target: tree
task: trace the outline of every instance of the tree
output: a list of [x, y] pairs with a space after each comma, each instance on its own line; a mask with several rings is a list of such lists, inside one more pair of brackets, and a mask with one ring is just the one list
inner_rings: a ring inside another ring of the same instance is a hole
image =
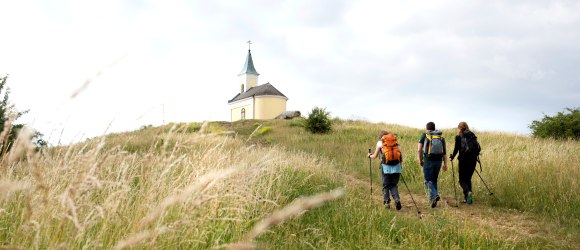
[[326, 133], [332, 130], [332, 122], [330, 118], [330, 113], [323, 108], [315, 107], [308, 115], [308, 117], [305, 122], [305, 126], [304, 126], [306, 130], [312, 133]]
[[[17, 110], [14, 104], [11, 104], [9, 100], [10, 90], [6, 85], [8, 76], [0, 77], [0, 96], [3, 95], [3, 99], [0, 103], [0, 145], [1, 143], [0, 152], [0, 158], [2, 158], [6, 152], [9, 152], [14, 142], [17, 138], [19, 131], [24, 128], [24, 124], [15, 124], [14, 122], [23, 115], [27, 113], [30, 110], [20, 111]], [[37, 150], [47, 145], [46, 141], [42, 140], [43, 134], [37, 131], [31, 136], [30, 140], [36, 145]]]
[[532, 135], [536, 137], [544, 138], [565, 139], [569, 139], [567, 138], [578, 140], [580, 139], [580, 108], [566, 108], [566, 111], [562, 112], [558, 112], [556, 116], [551, 117], [546, 115], [544, 117], [541, 121], [534, 120], [529, 126], [532, 131]]

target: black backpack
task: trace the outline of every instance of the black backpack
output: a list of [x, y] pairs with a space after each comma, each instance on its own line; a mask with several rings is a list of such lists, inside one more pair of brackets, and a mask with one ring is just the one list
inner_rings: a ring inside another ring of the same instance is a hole
[[463, 155], [478, 156], [479, 156], [481, 149], [481, 147], [477, 140], [477, 136], [473, 133], [470, 131], [464, 131], [462, 136], [461, 137], [461, 146], [460, 151]]

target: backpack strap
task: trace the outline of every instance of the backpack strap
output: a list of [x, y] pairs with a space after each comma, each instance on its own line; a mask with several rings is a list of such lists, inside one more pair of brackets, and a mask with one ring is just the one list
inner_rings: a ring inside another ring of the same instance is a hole
[[428, 148], [430, 141], [428, 137], [429, 136], [429, 132], [425, 132], [425, 137], [423, 143], [423, 155], [426, 156], [428, 155], [428, 150], [429, 152]]

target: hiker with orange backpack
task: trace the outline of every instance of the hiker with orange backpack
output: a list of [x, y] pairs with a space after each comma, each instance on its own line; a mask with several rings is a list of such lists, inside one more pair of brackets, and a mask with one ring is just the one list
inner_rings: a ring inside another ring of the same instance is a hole
[[458, 160], [459, 184], [463, 190], [464, 198], [463, 203], [472, 204], [473, 200], [472, 193], [472, 184], [471, 179], [476, 167], [476, 165], [481, 148], [474, 133], [469, 130], [469, 125], [465, 122], [460, 122], [458, 125], [458, 134], [455, 138], [455, 144], [453, 152], [450, 156], [450, 160], [453, 161], [456, 155], [459, 154], [457, 158]]
[[426, 132], [422, 133], [418, 143], [418, 155], [420, 164], [423, 169], [426, 188], [430, 190], [429, 198], [429, 202], [432, 208], [435, 208], [440, 198], [438, 191], [438, 178], [441, 168], [442, 160], [443, 162], [443, 170], [447, 172], [446, 144], [441, 131], [436, 130], [434, 122], [428, 122], [426, 125]]
[[381, 158], [381, 167], [380, 165], [383, 187], [383, 204], [387, 210], [390, 208], [390, 197], [391, 195], [395, 203], [396, 210], [400, 210], [402, 207], [398, 190], [398, 184], [402, 170], [402, 155], [400, 147], [397, 142], [396, 135], [383, 130], [378, 135], [379, 140], [376, 145], [375, 153], [369, 153], [367, 157], [374, 159], [380, 154]]

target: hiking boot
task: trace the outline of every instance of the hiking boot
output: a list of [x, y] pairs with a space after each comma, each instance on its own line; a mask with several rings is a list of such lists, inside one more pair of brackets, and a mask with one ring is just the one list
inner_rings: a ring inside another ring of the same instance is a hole
[[440, 200], [440, 196], [436, 196], [432, 201], [431, 203], [431, 207], [434, 208], [437, 206], [437, 202]]
[[390, 209], [390, 201], [384, 201], [383, 204], [385, 208], [386, 209]]
[[395, 202], [396, 206], [396, 210], [401, 210], [402, 206], [400, 201], [397, 201]]
[[472, 192], [468, 192], [468, 194], [466, 198], [466, 202], [467, 204], [471, 204], [473, 203]]

